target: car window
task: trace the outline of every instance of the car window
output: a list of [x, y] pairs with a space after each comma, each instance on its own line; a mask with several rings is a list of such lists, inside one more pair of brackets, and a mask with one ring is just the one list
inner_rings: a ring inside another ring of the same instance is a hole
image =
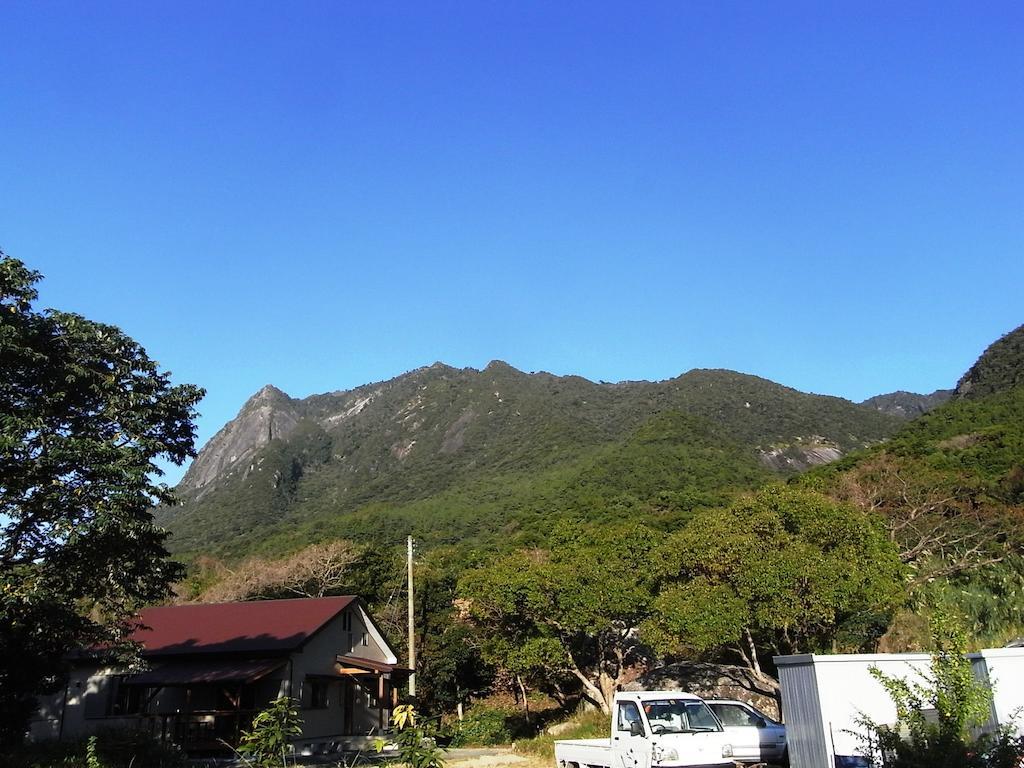
[[631, 722], [641, 722], [639, 709], [636, 703], [627, 701], [628, 702], [622, 702], [618, 705], [617, 724], [617, 730], [628, 732], [631, 730]]
[[757, 717], [747, 709], [739, 705], [725, 704], [710, 704], [710, 706], [725, 726], [732, 727], [757, 727]]
[[686, 710], [690, 728], [696, 730], [709, 730], [716, 731], [720, 730], [720, 726], [711, 711], [704, 702], [695, 702], [687, 705]]
[[643, 705], [650, 726], [655, 734], [666, 733], [679, 733], [697, 731], [720, 731], [721, 727], [711, 711], [703, 701], [690, 699], [646, 700]]

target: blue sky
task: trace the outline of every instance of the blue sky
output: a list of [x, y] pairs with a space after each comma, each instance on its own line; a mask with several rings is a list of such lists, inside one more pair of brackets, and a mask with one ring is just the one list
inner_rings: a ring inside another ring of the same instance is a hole
[[199, 433], [204, 442], [265, 382], [298, 397], [384, 379], [436, 360], [479, 368], [495, 357], [520, 368], [610, 380], [668, 378], [695, 367], [724, 367], [757, 374], [803, 390], [860, 399], [895, 389], [926, 391], [951, 386], [989, 342], [1022, 323], [1024, 272], [1024, 7], [1017, 3], [671, 3], [9, 2], [0, 5], [0, 248], [46, 274], [42, 303], [120, 325], [181, 381], [207, 387]]

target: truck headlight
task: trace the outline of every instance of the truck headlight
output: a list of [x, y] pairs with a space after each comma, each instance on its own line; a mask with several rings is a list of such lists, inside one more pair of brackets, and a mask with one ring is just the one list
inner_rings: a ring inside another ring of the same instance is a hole
[[733, 748], [731, 744], [726, 744], [722, 746], [721, 756], [724, 758], [729, 758], [733, 757]]
[[659, 745], [655, 750], [654, 758], [657, 762], [676, 761], [680, 758], [678, 752], [675, 748], [665, 748]]

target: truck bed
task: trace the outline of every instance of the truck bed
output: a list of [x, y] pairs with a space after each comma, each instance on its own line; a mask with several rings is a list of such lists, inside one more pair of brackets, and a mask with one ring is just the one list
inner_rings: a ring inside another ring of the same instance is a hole
[[596, 766], [611, 767], [611, 753], [610, 740], [605, 738], [592, 739], [558, 740], [554, 743], [556, 764], [561, 767], [573, 762], [581, 768], [585, 766]]

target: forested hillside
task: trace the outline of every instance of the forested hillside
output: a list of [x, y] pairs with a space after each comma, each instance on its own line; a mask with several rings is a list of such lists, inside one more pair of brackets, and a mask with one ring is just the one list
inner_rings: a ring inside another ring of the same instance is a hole
[[436, 711], [450, 708], [469, 691], [540, 690], [569, 705], [580, 696], [604, 707], [613, 689], [645, 668], [681, 658], [740, 664], [756, 692], [776, 694], [771, 657], [779, 653], [914, 649], [927, 642], [926, 619], [936, 611], [965, 618], [975, 646], [997, 644], [1024, 632], [1021, 608], [1024, 585], [1024, 391], [1018, 329], [985, 351], [952, 398], [911, 422], [839, 400], [802, 394], [753, 377], [722, 371], [695, 371], [668, 382], [609, 384], [520, 372], [498, 363], [480, 372], [433, 366], [372, 387], [297, 401], [273, 389], [262, 390], [218, 439], [222, 447], [241, 454], [240, 434], [258, 435], [250, 454], [232, 462], [207, 452], [183, 484], [189, 501], [171, 521], [179, 550], [193, 555], [192, 576], [180, 588], [185, 599], [239, 599], [355, 590], [370, 599], [395, 639], [403, 637], [401, 541], [411, 532], [418, 538], [417, 626], [423, 705]]
[[[916, 608], [929, 607], [955, 611], [968, 618], [976, 643], [1001, 643], [1024, 632], [1024, 562], [1021, 558], [1024, 537], [1024, 325], [991, 345], [961, 380], [952, 399], [910, 423], [883, 445], [854, 454], [828, 467], [817, 469], [797, 481], [880, 516], [910, 571], [909, 581]], [[894, 624], [889, 640], [896, 647], [922, 642], [925, 633], [921, 611], [906, 609]]]
[[431, 542], [532, 540], [566, 516], [596, 521], [630, 515], [664, 527], [676, 524], [696, 508], [724, 504], [735, 491], [754, 488], [773, 476], [784, 476], [884, 439], [896, 429], [899, 419], [837, 398], [804, 394], [759, 378], [726, 371], [697, 370], [664, 382], [595, 383], [581, 378], [524, 373], [497, 361], [482, 370], [452, 368], [438, 364], [377, 384], [296, 401], [273, 387], [264, 387], [202, 451], [178, 488], [185, 505], [160, 512], [160, 519], [173, 533], [171, 544], [181, 554], [219, 553], [235, 557], [253, 551], [285, 551], [315, 538], [343, 536], [380, 545], [396, 542], [410, 532]]

